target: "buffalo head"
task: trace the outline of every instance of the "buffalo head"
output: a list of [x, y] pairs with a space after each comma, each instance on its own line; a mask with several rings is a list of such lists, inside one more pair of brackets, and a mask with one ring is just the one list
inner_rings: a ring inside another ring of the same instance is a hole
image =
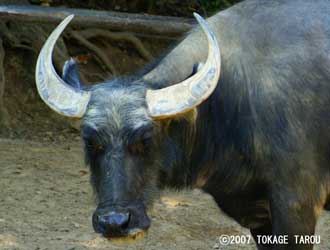
[[150, 220], [146, 212], [157, 194], [157, 186], [160, 171], [163, 166], [164, 151], [168, 150], [168, 146], [163, 119], [170, 119], [193, 109], [210, 96], [218, 83], [220, 72], [220, 54], [218, 45], [214, 35], [206, 23], [199, 15], [194, 14], [207, 37], [209, 50], [207, 60], [194, 75], [179, 83], [160, 89], [154, 89], [141, 80], [136, 80], [129, 82], [120, 79], [98, 84], [88, 88], [75, 88], [69, 85], [57, 75], [52, 62], [52, 52], [57, 39], [74, 16], [69, 16], [54, 30], [45, 43], [38, 58], [36, 69], [36, 81], [38, 91], [43, 101], [52, 109], [62, 115], [81, 119], [81, 132], [84, 143], [87, 162], [91, 169], [91, 182], [96, 192], [98, 205], [93, 217], [93, 224], [95, 231], [109, 237], [134, 235], [148, 229], [150, 225]]

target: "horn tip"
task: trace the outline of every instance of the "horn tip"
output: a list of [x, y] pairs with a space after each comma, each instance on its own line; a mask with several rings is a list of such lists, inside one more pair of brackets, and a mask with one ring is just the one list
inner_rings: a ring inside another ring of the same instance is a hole
[[196, 17], [196, 18], [201, 16], [196, 12], [193, 12], [194, 17]]
[[193, 14], [198, 23], [202, 26], [202, 27], [204, 30], [207, 26], [207, 24], [204, 18], [197, 13], [195, 11]]
[[197, 12], [193, 12], [193, 14], [195, 18], [199, 23], [201, 21], [199, 20], [203, 20], [203, 16], [202, 18]]
[[69, 14], [71, 15], [68, 15], [65, 19], [69, 21], [71, 21], [74, 17], [76, 15], [73, 14]]

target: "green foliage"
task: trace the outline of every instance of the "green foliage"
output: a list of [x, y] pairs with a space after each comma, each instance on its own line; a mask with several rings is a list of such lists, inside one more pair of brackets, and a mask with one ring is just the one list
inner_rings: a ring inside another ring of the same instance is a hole
[[240, 2], [242, 0], [200, 0], [198, 1], [202, 9], [203, 9], [209, 14], [213, 14], [220, 10], [227, 8], [236, 3]]

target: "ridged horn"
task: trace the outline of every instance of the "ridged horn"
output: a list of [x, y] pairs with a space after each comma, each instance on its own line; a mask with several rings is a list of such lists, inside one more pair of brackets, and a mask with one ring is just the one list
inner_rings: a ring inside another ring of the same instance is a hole
[[175, 116], [181, 114], [190, 110], [197, 106], [209, 97], [216, 87], [220, 76], [221, 58], [219, 47], [216, 38], [214, 34], [204, 19], [195, 12], [194, 15], [208, 39], [208, 56], [206, 62], [198, 72], [189, 78], [177, 84], [164, 88], [156, 90], [147, 90], [146, 95], [146, 100], [148, 107], [149, 114], [154, 118], [159, 119]]
[[56, 42], [59, 37], [68, 24], [73, 19], [74, 15], [70, 15], [63, 20], [50, 35], [44, 45], [39, 54], [36, 66], [36, 83], [39, 95], [44, 102], [52, 109], [58, 113], [65, 116], [79, 118], [83, 116], [86, 110], [91, 94], [90, 92], [76, 89], [73, 88], [64, 82], [56, 72], [52, 62], [52, 53]]

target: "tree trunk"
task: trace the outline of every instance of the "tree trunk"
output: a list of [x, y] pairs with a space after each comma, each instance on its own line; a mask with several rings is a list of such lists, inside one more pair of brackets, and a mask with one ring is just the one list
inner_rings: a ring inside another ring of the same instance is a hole
[[8, 125], [9, 120], [8, 118], [8, 114], [4, 104], [4, 99], [3, 101], [4, 96], [5, 84], [5, 80], [4, 65], [5, 51], [3, 47], [3, 43], [1, 38], [0, 40], [0, 128], [9, 126]]
[[174, 17], [149, 15], [145, 14], [133, 14], [110, 11], [102, 11], [78, 9], [67, 8], [31, 6], [4, 5], [0, 7], [0, 20], [10, 20], [39, 23], [52, 23], [57, 24], [70, 14], [74, 14], [76, 16], [72, 23], [73, 26], [84, 27], [100, 27], [114, 31], [128, 31], [136, 33], [170, 36], [178, 36], [185, 32], [189, 31], [193, 26], [195, 22], [193, 19]]

